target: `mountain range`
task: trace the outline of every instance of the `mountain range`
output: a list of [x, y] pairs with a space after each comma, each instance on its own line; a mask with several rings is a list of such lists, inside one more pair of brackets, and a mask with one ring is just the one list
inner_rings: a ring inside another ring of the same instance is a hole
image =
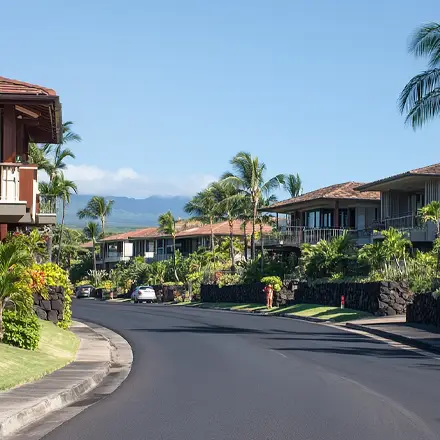
[[[177, 219], [179, 217], [184, 218], [189, 216], [183, 210], [184, 206], [190, 199], [190, 197], [178, 196], [152, 196], [142, 199], [137, 199], [125, 197], [116, 197], [108, 196], [105, 200], [114, 200], [113, 210], [107, 221], [107, 225], [108, 229], [122, 229], [137, 228], [151, 226], [155, 226], [159, 215], [170, 210]], [[72, 195], [70, 204], [67, 206], [65, 224], [71, 227], [83, 227], [88, 220], [79, 220], [77, 216], [77, 212], [85, 207], [92, 195]]]

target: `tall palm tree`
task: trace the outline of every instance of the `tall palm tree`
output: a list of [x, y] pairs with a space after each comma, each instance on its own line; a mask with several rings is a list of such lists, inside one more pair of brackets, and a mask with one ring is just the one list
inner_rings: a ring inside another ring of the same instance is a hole
[[64, 178], [64, 174], [60, 173], [62, 174], [57, 175], [55, 179], [52, 183], [55, 189], [56, 197], [62, 200], [62, 215], [59, 240], [58, 247], [57, 260], [57, 264], [61, 263], [60, 262], [61, 251], [62, 245], [63, 235], [63, 231], [65, 219], [66, 207], [70, 202], [72, 193], [77, 193], [77, 185], [72, 181]]
[[292, 198], [295, 197], [299, 196], [302, 192], [302, 182], [300, 177], [298, 173], [295, 175], [296, 174], [291, 174], [285, 175], [285, 179], [284, 181], [283, 188], [289, 193]]
[[80, 220], [85, 218], [92, 219], [99, 219], [101, 223], [102, 235], [105, 236], [105, 225], [107, 217], [111, 215], [112, 209], [114, 204], [114, 200], [110, 200], [106, 201], [104, 197], [100, 196], [93, 196], [88, 202], [85, 208], [79, 211], [78, 211], [77, 215]]
[[176, 225], [176, 220], [173, 215], [171, 211], [169, 211], [160, 215], [158, 219], [159, 231], [166, 235], [172, 236], [173, 250], [173, 263], [174, 273], [177, 283], [179, 280], [177, 273], [176, 262], [176, 236], [177, 232]]
[[[260, 238], [261, 260], [260, 258], [261, 266], [261, 271], [263, 274], [264, 266], [264, 239], [263, 234], [265, 225], [273, 225], [273, 218], [271, 215], [260, 212], [258, 213], [257, 222], [259, 226]], [[275, 195], [271, 195], [266, 198], [262, 197], [260, 201], [260, 206], [268, 206], [277, 201], [277, 197]]]
[[423, 222], [426, 223], [430, 221], [436, 225], [436, 238], [440, 238], [440, 201], [433, 201], [423, 207], [419, 211], [420, 215]]
[[68, 148], [63, 148], [62, 146], [70, 142], [81, 142], [81, 136], [71, 130], [73, 123], [74, 122], [68, 121], [63, 124], [61, 144], [48, 144], [38, 145], [34, 143], [29, 143], [29, 159], [31, 163], [37, 164], [39, 170], [40, 169], [46, 171], [51, 181], [55, 178], [55, 175], [66, 168], [65, 159], [68, 158], [75, 158], [74, 153]]
[[2, 342], [4, 334], [3, 323], [3, 312], [8, 302], [13, 301], [20, 300], [20, 295], [24, 294], [17, 289], [16, 288], [16, 282], [20, 280], [22, 274], [20, 274], [20, 267], [25, 266], [31, 262], [31, 257], [29, 252], [23, 247], [12, 241], [4, 243], [0, 242], [0, 342]]
[[218, 201], [218, 193], [219, 189], [216, 184], [212, 184], [205, 189], [197, 193], [184, 207], [184, 211], [192, 216], [192, 220], [196, 220], [206, 224], [209, 224], [211, 233], [210, 246], [212, 252], [215, 246], [213, 223], [219, 218]]
[[266, 165], [259, 161], [258, 157], [252, 157], [250, 153], [246, 152], [240, 152], [230, 160], [233, 171], [225, 173], [222, 178], [225, 183], [227, 182], [233, 184], [239, 192], [249, 198], [252, 205], [252, 223], [251, 246], [251, 258], [255, 259], [255, 228], [259, 204], [262, 196], [266, 197], [274, 190], [280, 187], [284, 182], [284, 174], [279, 174], [265, 182], [264, 176], [266, 169]]
[[93, 270], [96, 271], [96, 244], [98, 239], [100, 235], [99, 228], [99, 224], [94, 222], [88, 222], [86, 226], [83, 230], [83, 232], [86, 238], [92, 242], [93, 248], [92, 246], [93, 264]]
[[231, 263], [231, 271], [235, 272], [235, 263], [233, 239], [234, 239], [234, 222], [240, 217], [240, 211], [244, 197], [243, 195], [238, 193], [236, 188], [231, 183], [217, 183], [212, 186], [216, 190], [216, 194], [218, 210], [222, 217], [228, 221], [230, 242], [229, 244], [229, 248]]
[[243, 230], [244, 248], [244, 255], [246, 262], [248, 259], [248, 239], [247, 228], [248, 224], [252, 219], [252, 208], [249, 197], [243, 197], [240, 203], [238, 219], [242, 221], [241, 228]]
[[429, 23], [421, 26], [415, 31], [410, 41], [409, 48], [409, 52], [413, 54], [417, 57], [428, 57], [428, 61], [429, 69], [417, 75], [411, 79], [400, 94], [399, 105], [401, 113], [406, 113], [406, 123], [410, 123], [413, 129], [420, 128], [427, 122], [440, 114], [440, 23]]

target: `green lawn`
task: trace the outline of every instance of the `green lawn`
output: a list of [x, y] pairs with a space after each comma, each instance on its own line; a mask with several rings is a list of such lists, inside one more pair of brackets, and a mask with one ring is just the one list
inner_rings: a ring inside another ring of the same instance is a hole
[[368, 313], [351, 309], [341, 309], [337, 307], [331, 307], [313, 304], [299, 304], [282, 307], [275, 307], [269, 311], [264, 305], [258, 304], [217, 303], [193, 303], [187, 302], [185, 303], [179, 303], [176, 305], [183, 305], [201, 308], [213, 308], [236, 311], [257, 312], [263, 312], [271, 315], [290, 314], [305, 317], [315, 317], [324, 320], [328, 320], [330, 319], [335, 322], [341, 322], [369, 317], [372, 316]]
[[2, 373], [0, 376], [0, 390], [8, 389], [18, 385], [33, 381], [66, 365], [72, 361], [79, 346], [79, 340], [72, 332], [60, 329], [51, 322], [44, 321], [40, 321], [42, 327], [41, 332], [41, 337], [38, 350], [32, 351], [14, 347], [4, 344], [0, 344], [0, 370]]

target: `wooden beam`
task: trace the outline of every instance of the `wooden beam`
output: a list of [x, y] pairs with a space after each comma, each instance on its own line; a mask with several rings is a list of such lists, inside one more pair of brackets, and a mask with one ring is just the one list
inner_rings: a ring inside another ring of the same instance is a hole
[[19, 105], [15, 105], [16, 110], [35, 119], [36, 119], [42, 115], [40, 114], [42, 113], [31, 110]]

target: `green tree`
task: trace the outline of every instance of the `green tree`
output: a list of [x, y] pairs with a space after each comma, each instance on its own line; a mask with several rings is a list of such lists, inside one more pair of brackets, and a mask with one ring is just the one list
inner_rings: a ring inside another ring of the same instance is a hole
[[102, 236], [105, 236], [105, 227], [106, 219], [111, 215], [114, 203], [114, 200], [110, 200], [106, 201], [104, 197], [100, 196], [93, 196], [88, 202], [85, 208], [77, 212], [78, 219], [84, 219], [84, 218], [96, 220], [99, 219], [101, 223]]
[[77, 185], [72, 181], [64, 178], [64, 174], [61, 173], [56, 176], [52, 183], [56, 197], [60, 199], [62, 203], [62, 216], [61, 220], [59, 241], [58, 246], [57, 259], [56, 261], [59, 266], [60, 263], [61, 251], [62, 247], [63, 235], [63, 231], [65, 220], [66, 207], [70, 202], [72, 193], [77, 193]]
[[440, 238], [440, 201], [433, 201], [421, 208], [419, 211], [421, 218], [424, 223], [431, 222], [435, 223], [436, 229], [436, 238]]
[[255, 259], [255, 229], [259, 204], [262, 196], [266, 197], [272, 193], [272, 191], [280, 187], [284, 182], [284, 175], [280, 174], [266, 181], [264, 176], [266, 171], [266, 165], [259, 161], [258, 157], [252, 157], [250, 153], [244, 152], [240, 152], [230, 160], [232, 167], [232, 172], [225, 173], [222, 178], [224, 182], [234, 185], [237, 191], [249, 198], [252, 206], [252, 223], [251, 246], [251, 258]]
[[83, 231], [84, 234], [87, 239], [91, 241], [93, 246], [92, 248], [93, 266], [93, 270], [96, 271], [96, 244], [98, 239], [100, 235], [99, 226], [97, 223], [93, 222], [88, 222], [86, 226]]
[[298, 173], [295, 175], [296, 174], [291, 174], [285, 175], [285, 179], [284, 182], [283, 187], [289, 194], [292, 198], [297, 197], [302, 193], [302, 182], [300, 177]]
[[409, 123], [414, 129], [422, 127], [428, 121], [439, 115], [440, 109], [440, 23], [429, 23], [421, 26], [416, 30], [411, 39], [409, 46], [409, 52], [413, 54], [417, 57], [427, 57], [428, 61], [429, 69], [417, 75], [411, 79], [400, 94], [399, 105], [401, 113], [406, 113], [406, 123]]
[[20, 300], [23, 293], [17, 289], [15, 283], [20, 280], [21, 274], [20, 269], [25, 266], [31, 263], [31, 257], [29, 252], [22, 246], [12, 241], [2, 243], [0, 241], [0, 342], [2, 342], [4, 333], [3, 324], [3, 312], [8, 302]]
[[210, 230], [211, 234], [210, 245], [211, 250], [213, 250], [215, 245], [214, 232], [213, 226], [215, 221], [219, 219], [218, 196], [218, 187], [214, 184], [199, 192], [188, 202], [187, 202], [184, 208], [185, 212], [191, 215], [192, 220], [197, 220], [203, 223], [210, 225]]
[[176, 225], [176, 221], [171, 211], [169, 211], [160, 215], [158, 219], [159, 229], [163, 234], [168, 235], [172, 237], [173, 247], [173, 266], [175, 278], [178, 283], [179, 279], [177, 274], [176, 263], [176, 236], [177, 232]]
[[[264, 236], [263, 238], [264, 226], [268, 225], [273, 226], [274, 222], [273, 216], [260, 212], [259, 211], [257, 218], [257, 224], [259, 225], [260, 245], [261, 256], [260, 260], [261, 264], [261, 271], [263, 274], [264, 268]], [[277, 198], [274, 194], [266, 198], [262, 197], [260, 201], [260, 206], [268, 206], [277, 201]]]

